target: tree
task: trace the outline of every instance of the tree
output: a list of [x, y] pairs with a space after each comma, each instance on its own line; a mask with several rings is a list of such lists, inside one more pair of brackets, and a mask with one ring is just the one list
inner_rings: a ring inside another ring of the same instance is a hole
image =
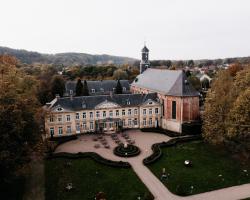
[[200, 81], [196, 76], [192, 75], [188, 77], [188, 80], [197, 91], [200, 91], [201, 87], [201, 85]]
[[172, 64], [171, 60], [167, 60], [166, 63], [166, 65], [169, 69], [172, 65]]
[[77, 82], [75, 90], [76, 92], [76, 96], [82, 96], [83, 94], [83, 85], [81, 79], [79, 78]]
[[115, 93], [118, 94], [122, 94], [123, 93], [123, 89], [121, 84], [119, 79], [117, 82], [117, 84], [115, 89]]
[[120, 69], [116, 69], [118, 70], [114, 71], [113, 76], [114, 79], [119, 80], [123, 80], [128, 78], [128, 76], [127, 72], [124, 71]]
[[230, 70], [220, 71], [217, 77], [213, 83], [207, 94], [205, 105], [205, 110], [203, 120], [203, 137], [209, 142], [215, 144], [225, 145], [229, 149], [235, 152], [239, 152], [246, 156], [246, 158], [249, 158], [250, 148], [250, 129], [249, 125], [250, 113], [250, 102], [250, 89], [250, 65], [243, 70], [237, 72], [235, 76], [231, 76]]
[[208, 91], [206, 98], [204, 108], [205, 106], [203, 121], [203, 135], [205, 139], [206, 140], [211, 143], [216, 144], [223, 144], [225, 141], [226, 129], [226, 125], [225, 121], [226, 119], [226, 115], [229, 111], [232, 104], [232, 99], [229, 94], [231, 89], [233, 85], [233, 79], [230, 75], [228, 71], [220, 71], [217, 77], [212, 84], [212, 86]]
[[235, 63], [231, 65], [230, 66], [228, 69], [230, 73], [230, 75], [234, 77], [235, 75], [236, 77], [236, 73], [241, 70], [243, 69], [241, 64], [239, 63]]
[[249, 158], [250, 156], [249, 151], [250, 153], [250, 88], [247, 88], [245, 91], [240, 94], [234, 103], [231, 110], [230, 110], [228, 118], [228, 128], [227, 137], [230, 141], [229, 145], [230, 143], [231, 148], [242, 151], [247, 158]]
[[36, 116], [39, 105], [35, 93], [37, 82], [34, 78], [23, 73], [18, 69], [16, 67], [16, 63], [15, 58], [5, 55], [0, 57], [0, 73], [1, 71], [0, 82], [1, 89], [0, 96], [0, 128], [1, 132], [0, 137], [0, 175], [1, 193], [2, 191], [2, 185], [6, 185], [11, 182], [12, 178], [17, 176], [19, 171], [23, 166], [25, 164], [29, 162], [30, 153], [39, 139], [39, 125]]
[[57, 94], [58, 95], [62, 97], [65, 91], [65, 83], [64, 79], [60, 76], [58, 75], [54, 75], [56, 76], [53, 76], [51, 83], [51, 92], [54, 98]]
[[194, 65], [194, 61], [193, 60], [189, 60], [187, 63], [187, 64], [189, 67], [193, 67]]
[[89, 96], [89, 92], [88, 85], [86, 80], [84, 80], [83, 89], [83, 94], [81, 95], [85, 96]]
[[206, 78], [204, 78], [201, 82], [201, 84], [202, 88], [207, 89], [210, 87], [210, 83], [208, 79]]

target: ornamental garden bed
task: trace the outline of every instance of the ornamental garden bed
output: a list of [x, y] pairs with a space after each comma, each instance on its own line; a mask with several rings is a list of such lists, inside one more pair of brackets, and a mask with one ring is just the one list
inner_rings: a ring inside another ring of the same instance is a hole
[[99, 163], [89, 157], [81, 158], [63, 156], [59, 157], [55, 157], [45, 160], [45, 199], [50, 200], [64, 200], [95, 199], [96, 195], [103, 194], [109, 200], [131, 200], [140, 198], [142, 200], [153, 200], [153, 197], [144, 184], [140, 180], [131, 168], [114, 167]]
[[[161, 146], [157, 145], [158, 157], [154, 162], [146, 163], [148, 167], [164, 184], [171, 192], [181, 196], [186, 196], [190, 195], [237, 185], [248, 183], [250, 183], [250, 165], [244, 165], [233, 159], [230, 153], [205, 143], [201, 140], [176, 142], [175, 140], [172, 140], [172, 144], [166, 144]], [[185, 161], [189, 160], [193, 164], [189, 167], [185, 166]], [[160, 150], [160, 157], [159, 155]]]

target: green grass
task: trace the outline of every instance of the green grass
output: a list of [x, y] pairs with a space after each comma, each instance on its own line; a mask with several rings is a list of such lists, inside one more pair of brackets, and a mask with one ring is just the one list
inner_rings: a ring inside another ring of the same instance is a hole
[[[144, 199], [151, 199], [144, 197], [151, 195], [145, 186], [142, 182], [141, 182], [132, 169], [116, 168], [108, 166], [98, 163], [90, 158], [77, 159], [73, 160], [57, 158], [58, 159], [45, 160], [45, 183], [46, 193], [45, 191], [46, 200], [81, 200], [93, 200], [96, 194], [101, 191], [105, 193], [108, 200], [135, 200], [140, 195]], [[64, 189], [67, 183], [73, 182], [74, 190], [69, 192]], [[67, 161], [71, 161], [72, 165], [68, 167], [64, 166]]]
[[[201, 141], [191, 141], [193, 142], [182, 143], [172, 147], [166, 147], [162, 149], [163, 155], [157, 162], [149, 165], [150, 170], [158, 177], [160, 178], [162, 173], [162, 168], [166, 168], [166, 173], [169, 173], [170, 175], [168, 180], [162, 180], [169, 190], [174, 193], [183, 196], [205, 192], [226, 187], [238, 185], [250, 182], [250, 165], [246, 166], [241, 165], [239, 161], [232, 159], [231, 155], [226, 152], [209, 145]], [[184, 167], [184, 160], [191, 160], [194, 165], [191, 167]], [[247, 176], [245, 172], [242, 171], [246, 169], [249, 175]], [[195, 187], [191, 192], [191, 186]], [[219, 175], [223, 175], [220, 177]]]

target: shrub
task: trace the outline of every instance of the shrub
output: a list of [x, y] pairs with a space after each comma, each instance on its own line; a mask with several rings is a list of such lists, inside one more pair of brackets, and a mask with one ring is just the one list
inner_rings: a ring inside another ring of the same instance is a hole
[[70, 159], [78, 159], [85, 158], [89, 157], [102, 164], [103, 164], [114, 167], [128, 168], [132, 167], [131, 166], [128, 162], [116, 161], [109, 160], [104, 158], [93, 152], [91, 152], [81, 153], [81, 152], [74, 154], [62, 152], [58, 153], [55, 153], [51, 155], [47, 156], [47, 159], [63, 158]]

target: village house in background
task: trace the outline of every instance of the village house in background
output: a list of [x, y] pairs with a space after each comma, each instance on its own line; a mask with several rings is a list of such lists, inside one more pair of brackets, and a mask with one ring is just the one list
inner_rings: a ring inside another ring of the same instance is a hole
[[189, 82], [185, 74], [182, 70], [178, 70], [156, 69], [150, 68], [149, 55], [149, 51], [145, 45], [142, 51], [142, 57], [140, 65], [140, 73], [129, 87], [128, 81], [124, 80], [121, 83], [123, 90], [123, 94], [114, 94], [117, 81], [88, 81], [89, 94], [92, 96], [86, 96], [74, 97], [76, 82], [68, 82], [66, 85], [66, 91], [65, 95], [70, 97], [58, 97], [49, 103], [44, 107], [47, 112], [45, 121], [46, 137], [51, 137], [66, 136], [83, 133], [92, 132], [113, 132], [123, 128], [161, 128], [175, 132], [182, 133], [182, 125], [186, 123], [192, 123], [198, 121], [200, 116], [199, 109], [199, 94], [192, 86]]

